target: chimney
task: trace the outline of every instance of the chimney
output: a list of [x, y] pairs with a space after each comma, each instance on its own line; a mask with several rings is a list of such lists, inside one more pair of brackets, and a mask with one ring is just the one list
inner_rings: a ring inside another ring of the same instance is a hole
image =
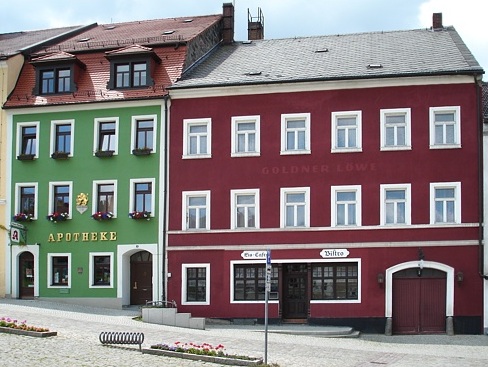
[[443, 28], [442, 19], [442, 13], [433, 13], [433, 17], [432, 28], [434, 30], [438, 29], [442, 29]]
[[256, 17], [252, 17], [250, 12], [248, 8], [248, 40], [259, 40], [264, 39], [264, 17], [260, 7], [259, 9], [258, 7], [258, 16]]
[[223, 21], [222, 38], [224, 44], [229, 44], [233, 43], [234, 39], [234, 7], [233, 3], [223, 3]]

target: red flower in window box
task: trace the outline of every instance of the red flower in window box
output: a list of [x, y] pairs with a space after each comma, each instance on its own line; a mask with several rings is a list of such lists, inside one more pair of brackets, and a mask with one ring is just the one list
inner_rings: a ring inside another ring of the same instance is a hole
[[143, 219], [150, 220], [151, 217], [150, 216], [151, 212], [145, 211], [134, 211], [130, 213], [129, 214], [129, 218], [134, 219]]
[[46, 216], [47, 220], [48, 220], [54, 223], [58, 222], [59, 221], [65, 221], [68, 219], [69, 215], [69, 214], [65, 212], [63, 213], [55, 212]]
[[113, 218], [114, 214], [111, 212], [103, 212], [99, 211], [95, 213], [92, 216], [93, 219], [101, 221], [102, 220], [109, 220]]

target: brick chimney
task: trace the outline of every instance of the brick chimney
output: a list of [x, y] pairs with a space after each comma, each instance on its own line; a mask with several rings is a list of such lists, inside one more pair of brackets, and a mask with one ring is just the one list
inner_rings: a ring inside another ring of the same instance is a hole
[[234, 42], [234, 7], [233, 3], [223, 3], [223, 20], [222, 39], [224, 44], [230, 44]]
[[259, 40], [264, 39], [264, 16], [261, 10], [261, 8], [258, 8], [258, 16], [256, 17], [252, 17], [250, 12], [248, 8], [248, 40]]
[[434, 30], [443, 28], [442, 19], [442, 13], [433, 13], [432, 29]]

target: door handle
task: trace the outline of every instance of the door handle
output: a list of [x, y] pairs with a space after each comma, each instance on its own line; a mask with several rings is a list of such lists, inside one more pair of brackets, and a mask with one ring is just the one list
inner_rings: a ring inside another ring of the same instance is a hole
[[147, 289], [142, 289], [142, 291], [147, 291]]
[[133, 290], [134, 289], [138, 289], [137, 284], [137, 282], [134, 282]]

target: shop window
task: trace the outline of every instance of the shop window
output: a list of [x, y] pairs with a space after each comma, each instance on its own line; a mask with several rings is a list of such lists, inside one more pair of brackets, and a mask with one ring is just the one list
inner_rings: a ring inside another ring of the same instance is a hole
[[358, 300], [358, 263], [325, 263], [323, 264], [312, 264], [312, 300]]
[[71, 254], [60, 254], [48, 254], [48, 287], [70, 287], [71, 283]]
[[[235, 264], [233, 268], [233, 301], [261, 301], [265, 300], [266, 280], [266, 264]], [[278, 267], [272, 267], [271, 274], [271, 292], [278, 292]]]
[[210, 264], [183, 264], [182, 269], [182, 294], [184, 298], [181, 304], [186, 305], [190, 304], [195, 305], [206, 305], [210, 304]]
[[113, 288], [113, 253], [90, 253], [90, 265], [89, 274], [90, 284], [90, 288]]

